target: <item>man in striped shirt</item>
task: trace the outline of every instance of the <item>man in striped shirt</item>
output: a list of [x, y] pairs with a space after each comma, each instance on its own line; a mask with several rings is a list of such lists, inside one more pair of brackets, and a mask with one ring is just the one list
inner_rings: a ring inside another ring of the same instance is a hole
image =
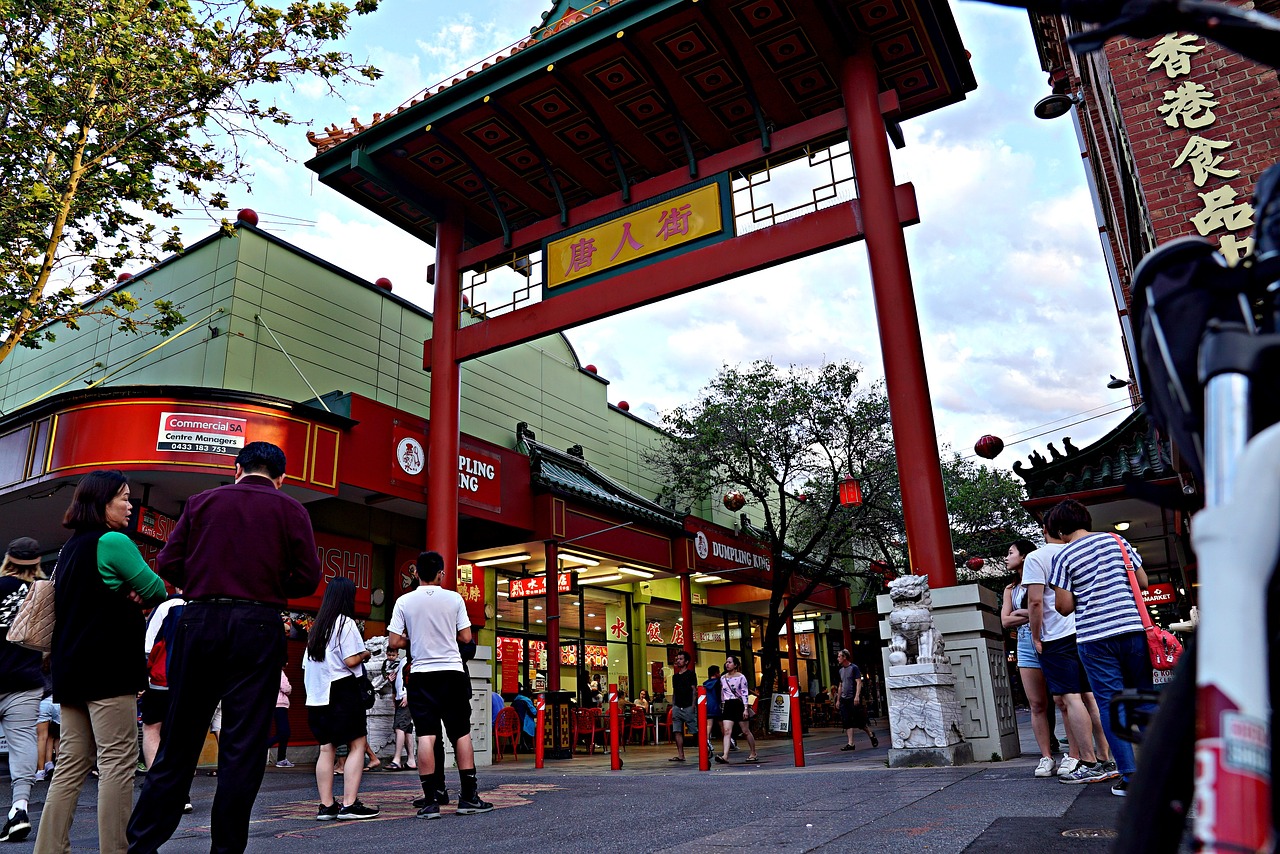
[[1092, 519], [1086, 507], [1071, 499], [1054, 506], [1044, 522], [1049, 533], [1067, 544], [1053, 557], [1049, 583], [1056, 590], [1055, 607], [1062, 615], [1074, 613], [1078, 651], [1094, 693], [1105, 733], [1122, 778], [1112, 786], [1112, 794], [1124, 796], [1136, 767], [1132, 746], [1111, 732], [1109, 710], [1113, 695], [1124, 689], [1152, 689], [1152, 673], [1142, 621], [1129, 580], [1126, 555], [1141, 589], [1148, 585], [1138, 552], [1123, 537], [1091, 532]]

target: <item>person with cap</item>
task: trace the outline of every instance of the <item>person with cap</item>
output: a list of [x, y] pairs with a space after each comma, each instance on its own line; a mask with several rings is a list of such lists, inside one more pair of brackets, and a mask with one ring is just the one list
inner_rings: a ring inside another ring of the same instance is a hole
[[22, 841], [29, 835], [32, 827], [28, 812], [28, 801], [37, 768], [37, 720], [44, 684], [41, 653], [7, 642], [7, 631], [40, 571], [40, 547], [35, 539], [23, 537], [11, 541], [0, 566], [0, 720], [9, 748], [9, 768], [12, 785], [12, 802], [0, 835], [0, 841]]
[[218, 784], [211, 810], [210, 848], [214, 852], [243, 852], [247, 845], [250, 816], [265, 773], [263, 762], [286, 652], [280, 616], [289, 599], [308, 596], [318, 588], [321, 573], [310, 517], [301, 503], [281, 490], [287, 465], [283, 450], [269, 442], [249, 442], [235, 458], [235, 482], [193, 495], [156, 560], [159, 574], [186, 594], [187, 602], [178, 627], [169, 675], [170, 705], [156, 759], [144, 782], [128, 828], [130, 851], [151, 854], [169, 840], [180, 822], [188, 783], [198, 762], [215, 708], [221, 703], [225, 714], [218, 756]]

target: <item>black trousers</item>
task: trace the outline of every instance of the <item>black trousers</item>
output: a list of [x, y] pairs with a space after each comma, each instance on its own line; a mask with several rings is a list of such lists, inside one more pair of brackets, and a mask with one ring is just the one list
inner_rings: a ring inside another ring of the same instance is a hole
[[191, 603], [186, 606], [177, 630], [168, 673], [171, 701], [156, 759], [144, 782], [128, 828], [129, 852], [152, 854], [168, 841], [180, 822], [184, 801], [216, 707], [221, 701], [223, 727], [220, 733], [217, 788], [212, 807], [211, 852], [243, 852], [247, 845], [249, 818], [265, 772], [264, 756], [285, 656], [285, 638], [279, 612], [272, 606], [243, 603]]

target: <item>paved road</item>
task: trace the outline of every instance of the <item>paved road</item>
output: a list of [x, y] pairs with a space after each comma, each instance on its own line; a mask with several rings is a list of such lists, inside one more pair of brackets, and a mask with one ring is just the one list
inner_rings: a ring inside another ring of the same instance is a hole
[[[383, 809], [378, 820], [317, 823], [312, 769], [269, 770], [251, 828], [250, 849], [277, 852], [384, 852], [404, 846], [427, 845], [453, 850], [500, 844], [504, 850], [538, 851], [553, 843], [558, 854], [609, 849], [637, 852], [851, 852], [892, 850], [897, 852], [1106, 852], [1108, 840], [1094, 835], [1113, 827], [1122, 801], [1110, 794], [1108, 785], [1069, 786], [1032, 777], [1036, 757], [950, 769], [887, 769], [884, 746], [870, 750], [859, 733], [860, 749], [841, 753], [842, 735], [834, 730], [817, 730], [806, 739], [806, 769], [793, 768], [790, 742], [763, 742], [759, 767], [736, 764], [699, 773], [696, 762], [670, 763], [671, 747], [630, 748], [622, 772], [610, 772], [606, 757], [580, 757], [536, 770], [526, 756], [480, 771], [481, 790], [498, 808], [488, 815], [458, 817], [447, 807], [443, 821], [417, 821], [409, 801], [420, 794], [413, 772], [366, 774], [360, 798]], [[209, 806], [217, 780], [199, 776], [192, 787], [195, 814], [186, 817], [166, 852], [208, 851]], [[93, 781], [86, 784], [73, 832], [74, 849], [96, 848]], [[32, 805], [38, 809], [46, 788], [38, 784]], [[32, 845], [28, 842], [11, 846], [16, 853]], [[456, 774], [449, 773], [450, 785], [456, 795]], [[1029, 728], [1023, 719], [1024, 743], [1029, 742]]]

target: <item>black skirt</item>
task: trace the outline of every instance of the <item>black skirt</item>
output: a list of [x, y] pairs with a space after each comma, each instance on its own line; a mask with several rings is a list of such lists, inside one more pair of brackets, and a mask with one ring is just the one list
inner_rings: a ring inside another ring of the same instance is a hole
[[319, 744], [347, 745], [367, 735], [366, 711], [356, 677], [348, 676], [331, 683], [329, 702], [326, 706], [308, 706], [308, 723]]

